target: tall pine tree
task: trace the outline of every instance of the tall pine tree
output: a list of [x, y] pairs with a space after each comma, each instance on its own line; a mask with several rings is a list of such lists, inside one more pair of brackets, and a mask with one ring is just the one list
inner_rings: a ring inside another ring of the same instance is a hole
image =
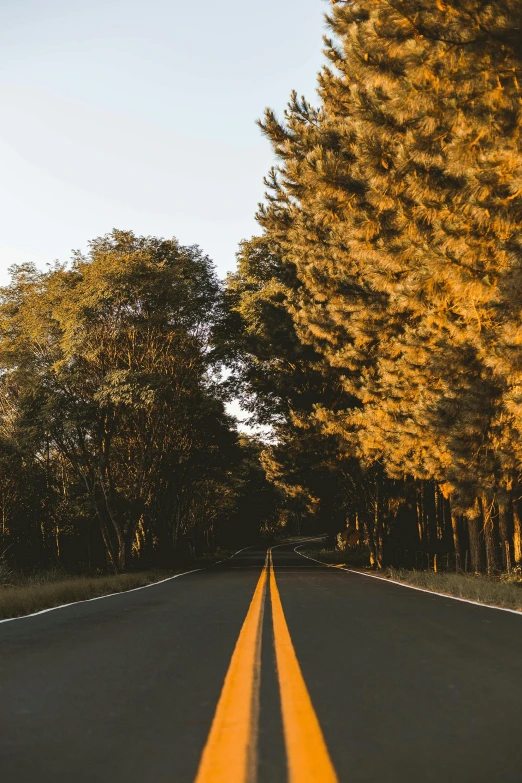
[[334, 2], [326, 53], [330, 63], [319, 76], [319, 108], [293, 95], [283, 123], [269, 110], [262, 125], [281, 163], [269, 179], [270, 194], [258, 217], [267, 235], [279, 245], [284, 263], [294, 270], [300, 284], [288, 306], [299, 339], [319, 353], [338, 374], [347, 400], [357, 399], [343, 410], [323, 405], [318, 414], [329, 432], [342, 436], [349, 451], [367, 464], [383, 463], [390, 477], [412, 476], [419, 480], [434, 480], [453, 501], [454, 512], [467, 514], [473, 565], [479, 569], [484, 555], [491, 572], [498, 566], [497, 512], [508, 515], [520, 474], [519, 319], [518, 297], [521, 255], [522, 163], [520, 136], [521, 6], [514, 0], [433, 3], [426, 0], [364, 0], [359, 3]]

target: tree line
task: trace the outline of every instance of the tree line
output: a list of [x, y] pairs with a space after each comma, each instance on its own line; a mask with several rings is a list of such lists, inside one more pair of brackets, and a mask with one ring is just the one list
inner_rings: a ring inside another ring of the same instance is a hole
[[521, 563], [522, 351], [522, 6], [518, 0], [362, 0], [354, 2], [333, 1], [325, 40], [327, 63], [318, 76], [318, 105], [292, 94], [283, 120], [268, 109], [261, 124], [278, 160], [266, 179], [267, 196], [257, 215], [262, 233], [241, 246], [238, 271], [228, 279], [229, 333], [235, 333], [237, 388], [258, 419], [272, 421], [278, 441], [262, 455], [265, 469], [303, 518], [318, 518], [333, 531], [345, 528], [348, 540], [366, 542], [373, 565], [444, 566], [494, 573]]
[[[327, 62], [319, 74], [317, 106], [293, 93], [282, 120], [269, 109], [260, 123], [278, 161], [266, 177], [267, 195], [258, 212], [259, 235], [240, 243], [237, 270], [221, 285], [208, 258], [196, 247], [119, 231], [92, 241], [88, 253], [42, 273], [29, 264], [16, 267], [0, 301], [0, 475], [1, 551], [10, 551], [19, 563], [107, 563], [116, 571], [138, 563], [169, 564], [180, 550], [254, 538], [261, 529], [329, 533], [368, 552], [371, 565], [464, 569], [492, 573], [522, 565], [522, 6], [518, 0], [333, 0], [325, 41]], [[272, 428], [269, 441], [239, 435], [224, 404], [235, 396], [253, 421]]]
[[183, 247], [175, 240], [162, 240], [117, 230], [90, 243], [88, 254], [75, 253], [71, 264], [57, 264], [43, 273], [30, 264], [13, 267], [11, 283], [0, 291], [0, 552], [21, 568], [109, 569], [122, 572], [131, 566], [171, 566], [178, 557], [248, 538], [277, 512], [278, 494], [266, 479], [259, 463], [260, 446], [254, 438], [240, 436], [225, 409], [226, 396], [219, 380], [220, 358], [211, 334], [220, 316], [221, 287], [210, 261], [197, 247]]

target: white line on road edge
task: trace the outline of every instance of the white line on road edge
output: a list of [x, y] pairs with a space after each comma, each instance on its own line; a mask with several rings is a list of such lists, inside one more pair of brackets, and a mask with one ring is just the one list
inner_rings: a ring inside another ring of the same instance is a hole
[[[183, 572], [149, 584], [127, 590], [106, 594], [88, 599], [84, 599], [57, 606], [51, 607], [29, 614], [16, 617], [1, 619], [0, 624], [17, 620], [22, 620], [44, 614], [49, 612], [83, 603], [94, 601], [125, 594], [155, 586], [179, 577], [201, 571], [206, 569], [201, 568]], [[241, 552], [247, 549], [254, 548], [257, 544], [242, 548], [229, 557], [212, 564], [213, 566], [232, 558]]]
[[228, 557], [216, 562], [216, 563], [211, 564], [211, 566], [214, 566], [234, 557], [238, 554], [248, 549], [253, 548], [258, 545], [256, 544], [252, 545], [250, 545], [239, 550], [232, 555]]
[[[250, 545], [239, 550], [229, 557], [219, 561], [211, 565], [216, 565], [234, 557], [238, 554], [248, 549], [253, 548], [260, 546], [259, 544], [253, 544], [255, 545]], [[312, 538], [298, 539], [298, 543], [302, 542], [305, 543], [315, 540], [325, 538], [325, 534], [321, 536], [316, 536]], [[290, 541], [275, 545], [271, 548], [273, 549], [282, 546], [286, 546], [290, 545], [295, 542]]]
[[[298, 540], [298, 546], [303, 546], [307, 543], [314, 541], [323, 539], [327, 536], [323, 534], [320, 536], [310, 537]], [[296, 543], [294, 539], [294, 541], [286, 542], [274, 545], [271, 549], [273, 549], [284, 546], [290, 546], [294, 543]], [[293, 550], [296, 551], [297, 547]], [[300, 554], [302, 553], [297, 553]]]
[[79, 604], [103, 599], [119, 595], [123, 595], [132, 592], [149, 588], [182, 576], [204, 570], [200, 568], [174, 575], [170, 577], [138, 587], [113, 593], [106, 594], [87, 599], [83, 599], [78, 601], [74, 601], [69, 603], [48, 608], [29, 614], [16, 617], [1, 619], [0, 624], [17, 620], [22, 620], [60, 609]]
[[[443, 593], [442, 593], [419, 587], [395, 580], [374, 575], [352, 569], [337, 566], [335, 570], [341, 570], [363, 576], [376, 579], [384, 583], [391, 583], [403, 587], [423, 592], [441, 597], [466, 603], [485, 608], [489, 608], [522, 616], [522, 612], [518, 610], [492, 605]], [[293, 550], [299, 555], [320, 564], [328, 567], [332, 565], [315, 559], [296, 550], [305, 544], [300, 544]]]
[[[113, 593], [106, 594], [88, 599], [84, 599], [52, 607], [28, 614], [10, 618], [1, 619], [0, 624], [17, 620], [22, 620], [60, 609], [79, 604], [103, 599], [144, 589], [166, 582], [179, 577], [204, 570], [205, 569], [199, 568], [187, 572], [183, 572], [164, 579], [134, 588]], [[239, 550], [229, 557], [224, 559], [226, 560], [231, 559], [244, 550], [253, 547], [251, 546]], [[224, 560], [222, 560], [211, 565], [216, 565]]]
[[[259, 544], [253, 544], [255, 545], [250, 545], [239, 550], [229, 557], [212, 564], [210, 567], [212, 567], [233, 558], [238, 554], [248, 549], [253, 548], [260, 546]], [[324, 535], [311, 538], [299, 539], [298, 542], [302, 541], [305, 543], [326, 537]], [[295, 542], [283, 542], [285, 543], [275, 545], [271, 548], [273, 549], [278, 547], [290, 545]]]

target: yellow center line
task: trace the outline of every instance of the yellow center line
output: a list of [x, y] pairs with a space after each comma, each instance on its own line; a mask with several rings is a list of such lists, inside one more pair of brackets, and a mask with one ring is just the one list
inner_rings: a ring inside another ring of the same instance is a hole
[[299, 665], [284, 613], [276, 581], [271, 550], [270, 552], [270, 588], [276, 656], [281, 702], [289, 778], [289, 783], [338, 783], [338, 779], [330, 758], [328, 750]]
[[195, 783], [253, 783], [256, 777], [261, 645], [262, 629], [268, 562], [268, 554], [233, 653], [209, 734], [201, 759]]

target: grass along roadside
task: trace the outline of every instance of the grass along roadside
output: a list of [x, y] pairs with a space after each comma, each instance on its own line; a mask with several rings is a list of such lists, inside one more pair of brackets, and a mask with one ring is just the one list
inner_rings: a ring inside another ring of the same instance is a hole
[[384, 572], [384, 576], [413, 586], [470, 600], [485, 604], [522, 611], [522, 583], [503, 581], [501, 577], [497, 578], [479, 574], [467, 574], [460, 572], [443, 572], [413, 571], [389, 568]]
[[230, 556], [230, 552], [222, 550], [218, 553], [206, 554], [194, 560], [189, 560], [176, 570], [156, 569], [116, 575], [112, 574], [95, 576], [83, 575], [78, 576], [67, 574], [60, 570], [41, 571], [27, 576], [10, 570], [0, 557], [0, 620], [23, 616], [62, 605], [91, 599], [114, 593], [123, 592], [151, 584], [187, 571], [208, 567]]
[[0, 586], [0, 620], [18, 617], [65, 604], [86, 600], [114, 593], [122, 592], [154, 583], [174, 575], [176, 572], [154, 570], [133, 573], [99, 576], [69, 576], [57, 575], [55, 579], [49, 578], [39, 578], [28, 579], [26, 583]]
[[119, 593], [152, 584], [184, 572], [207, 567], [231, 556], [232, 552], [225, 550], [215, 553], [209, 553], [193, 560], [188, 560], [177, 570], [155, 569], [131, 573], [94, 576], [85, 575], [75, 576], [59, 571], [42, 571], [29, 575], [25, 575], [12, 571], [6, 566], [5, 561], [0, 558], [0, 620], [23, 616], [62, 605], [91, 599], [114, 593]]
[[381, 572], [375, 572], [361, 566], [360, 561], [352, 552], [330, 549], [304, 548], [298, 549], [301, 553], [325, 563], [336, 565], [342, 565], [386, 579], [390, 579], [427, 590], [474, 601], [479, 603], [522, 611], [522, 581], [516, 581], [504, 574], [496, 578], [479, 574], [468, 574], [464, 573], [423, 571], [389, 568]]

